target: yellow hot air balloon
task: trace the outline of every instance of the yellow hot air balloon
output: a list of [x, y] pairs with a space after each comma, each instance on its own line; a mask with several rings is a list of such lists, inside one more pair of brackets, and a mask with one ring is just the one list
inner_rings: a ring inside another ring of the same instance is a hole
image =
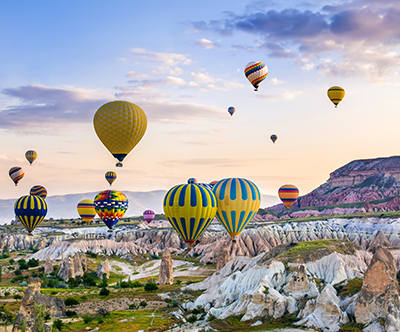
[[234, 240], [235, 235], [239, 235], [248, 223], [255, 215], [258, 211], [261, 203], [261, 195], [256, 185], [252, 182], [248, 180], [240, 178], [228, 178], [220, 181], [214, 185], [213, 190], [217, 200], [217, 210], [216, 217]]
[[278, 195], [281, 200], [288, 210], [295, 202], [296, 201], [299, 194], [299, 191], [297, 187], [293, 185], [288, 184], [280, 187], [278, 191]]
[[78, 213], [82, 219], [87, 224], [88, 224], [92, 221], [96, 214], [95, 208], [94, 205], [94, 201], [90, 199], [84, 199], [78, 203], [77, 208]]
[[215, 195], [208, 189], [200, 185], [192, 183], [174, 186], [166, 194], [164, 200], [163, 207], [165, 215], [172, 226], [178, 233], [182, 237], [184, 241], [192, 246], [196, 240], [205, 230], [212, 221], [217, 210]]
[[114, 157], [118, 159], [119, 161], [116, 166], [122, 167], [122, 161], [126, 156], [139, 142], [145, 133], [147, 126], [147, 118], [145, 113], [139, 106], [127, 101], [112, 101], [100, 107], [95, 114], [93, 122], [96, 133], [101, 141]]
[[33, 150], [28, 150], [25, 154], [26, 159], [27, 159], [30, 164], [31, 166], [32, 164], [36, 159], [37, 157], [37, 152]]
[[115, 180], [116, 180], [117, 176], [117, 174], [116, 173], [112, 171], [109, 171], [105, 173], [105, 176], [106, 180], [110, 185], [110, 187]]
[[332, 86], [334, 87], [329, 88], [327, 92], [328, 98], [335, 104], [335, 108], [337, 108], [337, 105], [341, 102], [345, 95], [345, 91], [342, 87], [336, 86]]

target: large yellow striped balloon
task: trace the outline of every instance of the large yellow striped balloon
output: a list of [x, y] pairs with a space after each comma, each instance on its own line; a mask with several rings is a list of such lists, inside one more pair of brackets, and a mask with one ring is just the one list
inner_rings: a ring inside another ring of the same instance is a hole
[[216, 217], [224, 227], [233, 239], [235, 236], [240, 234], [245, 227], [253, 218], [258, 211], [261, 203], [261, 196], [259, 190], [255, 184], [248, 180], [240, 178], [228, 178], [220, 181], [214, 185], [213, 190], [217, 200], [217, 210]]
[[82, 220], [88, 224], [92, 221], [96, 214], [95, 208], [94, 205], [94, 201], [90, 199], [85, 199], [81, 201], [80, 201], [77, 206], [77, 210]]
[[127, 101], [112, 101], [101, 106], [94, 115], [94, 126], [96, 133], [101, 141], [114, 157], [119, 160], [118, 166], [122, 166], [122, 161], [126, 156], [139, 142], [145, 133], [147, 126], [147, 118], [145, 113], [139, 106]]
[[328, 96], [329, 99], [335, 104], [335, 108], [337, 108], [337, 105], [341, 102], [345, 95], [345, 91], [342, 87], [336, 86], [332, 86], [334, 87], [329, 88], [327, 92]]
[[192, 183], [174, 186], [166, 193], [163, 206], [164, 212], [168, 220], [174, 229], [176, 230], [186, 243], [190, 243], [191, 247], [196, 240], [205, 230], [209, 225], [215, 216], [217, 209], [217, 204], [214, 194], [208, 189], [202, 186]]
[[15, 214], [18, 219], [25, 227], [31, 236], [31, 233], [46, 216], [48, 207], [46, 201], [40, 197], [35, 195], [27, 195], [19, 198], [15, 203], [14, 208]]

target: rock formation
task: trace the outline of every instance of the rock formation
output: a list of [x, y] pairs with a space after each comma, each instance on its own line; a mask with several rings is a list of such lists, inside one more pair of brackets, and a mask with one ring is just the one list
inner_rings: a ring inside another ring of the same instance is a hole
[[84, 272], [82, 266], [81, 255], [79, 254], [75, 254], [74, 259], [74, 266], [75, 276], [83, 276]]
[[172, 261], [171, 254], [168, 248], [166, 248], [163, 252], [161, 264], [160, 265], [158, 283], [161, 285], [172, 284], [173, 282], [173, 265]]
[[103, 262], [99, 262], [99, 263], [97, 267], [96, 274], [98, 278], [103, 278], [103, 274], [105, 273], [108, 279], [110, 275], [109, 262], [108, 258]]
[[226, 265], [231, 259], [230, 253], [228, 247], [226, 246], [224, 246], [219, 254], [218, 253], [217, 260], [217, 271], [218, 271]]
[[316, 287], [315, 283], [310, 281], [306, 273], [304, 265], [300, 265], [298, 272], [293, 274], [293, 276], [289, 279], [288, 283], [284, 287], [284, 292], [289, 295], [296, 299], [301, 298], [305, 296], [309, 296], [313, 297], [317, 296], [319, 292]]
[[44, 265], [44, 273], [49, 274], [52, 272], [53, 272], [53, 266], [51, 261], [49, 257], [47, 257]]
[[381, 228], [380, 228], [378, 232], [376, 233], [375, 237], [371, 242], [368, 248], [368, 250], [374, 253], [379, 247], [386, 248], [390, 248], [393, 246], [392, 245], [384, 233]]
[[385, 318], [386, 327], [386, 331], [400, 331], [400, 319], [399, 315], [400, 303], [400, 287], [396, 277], [396, 273], [393, 256], [387, 248], [378, 248], [375, 253], [371, 262], [366, 271], [361, 291], [358, 295], [355, 305], [354, 315], [357, 322], [365, 324], [372, 322], [379, 318]]
[[58, 276], [62, 278], [64, 281], [69, 282], [67, 281], [71, 278], [75, 278], [74, 260], [73, 259], [72, 257], [68, 255], [63, 261], [59, 271], [58, 274]]
[[20, 332], [20, 323], [23, 319], [26, 323], [27, 327], [26, 331], [29, 332], [33, 331], [32, 327], [33, 328], [35, 316], [35, 304], [44, 305], [46, 312], [50, 314], [52, 317], [56, 318], [65, 316], [66, 312], [64, 301], [56, 297], [46, 297], [40, 293], [40, 289], [42, 281], [40, 278], [36, 278], [30, 277], [28, 280], [28, 286], [23, 296], [21, 303], [20, 310], [15, 320], [12, 332]]

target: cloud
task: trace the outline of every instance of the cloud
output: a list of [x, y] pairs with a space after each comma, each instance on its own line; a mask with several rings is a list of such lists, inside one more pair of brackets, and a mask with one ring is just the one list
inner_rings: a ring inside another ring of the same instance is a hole
[[284, 83], [284, 81], [279, 80], [275, 77], [269, 80], [269, 84], [275, 85], [279, 85]]
[[128, 77], [137, 78], [145, 78], [150, 76], [150, 74], [148, 73], [138, 73], [134, 71], [130, 71], [126, 76]]
[[187, 55], [180, 54], [174, 53], [160, 53], [148, 51], [142, 48], [134, 48], [130, 50], [130, 55], [134, 57], [138, 57], [142, 59], [155, 61], [162, 62], [168, 66], [175, 66], [179, 64], [190, 65], [193, 61], [189, 59]]
[[222, 80], [220, 79], [215, 78], [211, 77], [208, 73], [197, 73], [192, 72], [191, 75], [191, 76], [196, 82], [201, 83], [210, 83]]
[[211, 49], [215, 49], [216, 47], [216, 45], [211, 41], [203, 38], [203, 39], [198, 40], [197, 43], [199, 45], [206, 49], [206, 50]]
[[114, 98], [112, 94], [102, 92], [95, 90], [76, 88], [72, 87], [54, 88], [41, 85], [29, 85], [13, 88], [7, 88], [1, 92], [9, 97], [18, 99], [20, 103], [0, 110], [0, 127], [5, 128], [18, 128], [35, 126], [36, 127], [43, 127], [43, 123], [51, 123], [55, 124], [68, 123], [79, 123], [89, 121], [95, 112], [101, 105]]
[[257, 97], [264, 99], [273, 101], [282, 100], [292, 100], [296, 97], [300, 95], [305, 94], [301, 91], [287, 90], [282, 89], [280, 93], [274, 94], [257, 94]]
[[161, 163], [167, 167], [173, 167], [185, 165], [200, 165], [218, 167], [242, 167], [252, 165], [256, 162], [261, 162], [271, 160], [267, 158], [253, 158], [249, 159], [231, 158], [190, 158], [188, 159], [165, 160]]

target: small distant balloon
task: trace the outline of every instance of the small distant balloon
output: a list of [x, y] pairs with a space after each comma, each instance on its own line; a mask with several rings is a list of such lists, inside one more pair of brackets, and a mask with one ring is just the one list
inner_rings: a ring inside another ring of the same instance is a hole
[[21, 179], [22, 179], [25, 173], [21, 167], [12, 167], [9, 171], [9, 175], [12, 180], [15, 184], [16, 187], [18, 183]]
[[146, 210], [143, 212], [143, 216], [146, 222], [150, 224], [151, 222], [155, 217], [155, 212], [152, 210]]
[[30, 164], [31, 166], [32, 164], [36, 159], [37, 157], [37, 152], [33, 150], [28, 150], [25, 154], [26, 159], [27, 159]]
[[228, 111], [231, 116], [235, 113], [236, 109], [232, 106], [228, 108]]
[[195, 178], [189, 178], [187, 181], [188, 184], [197, 184], [198, 182], [199, 181]]
[[47, 195], [47, 191], [46, 188], [40, 185], [34, 185], [30, 190], [30, 195], [35, 195], [41, 197], [42, 199], [46, 199]]
[[277, 139], [278, 139], [277, 135], [274, 134], [270, 136], [270, 140], [271, 139], [274, 144]]
[[117, 176], [117, 174], [113, 171], [109, 171], [105, 173], [105, 177], [107, 181], [110, 185], [110, 187], [115, 180], [116, 180]]
[[257, 91], [260, 84], [264, 81], [268, 74], [268, 69], [266, 65], [262, 62], [257, 62], [253, 61], [249, 63], [248, 63], [245, 68], [245, 75], [249, 81], [253, 86], [256, 92]]
[[30, 236], [35, 228], [40, 224], [46, 215], [48, 207], [46, 201], [40, 197], [35, 195], [28, 195], [20, 197], [15, 203], [14, 208], [15, 215], [18, 219], [24, 226], [27, 230]]
[[328, 96], [328, 98], [332, 101], [335, 106], [336, 109], [338, 105], [341, 102], [345, 95], [345, 91], [342, 87], [336, 86], [332, 86], [334, 87], [329, 88], [327, 92]]
[[281, 200], [288, 210], [296, 201], [298, 196], [299, 196], [299, 191], [297, 187], [293, 185], [287, 184], [282, 186], [281, 186], [279, 190], [278, 191], [278, 195]]
[[90, 223], [96, 215], [96, 211], [94, 205], [94, 201], [90, 199], [84, 199], [78, 203], [77, 208], [78, 213], [82, 219], [86, 224], [90, 224]]

